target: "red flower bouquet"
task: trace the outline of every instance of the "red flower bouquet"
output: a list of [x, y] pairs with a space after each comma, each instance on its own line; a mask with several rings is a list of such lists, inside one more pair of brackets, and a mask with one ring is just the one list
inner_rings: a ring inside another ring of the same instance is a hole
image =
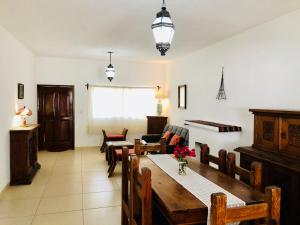
[[178, 170], [179, 175], [185, 175], [186, 173], [185, 168], [188, 162], [185, 158], [186, 158], [186, 156], [194, 157], [196, 156], [195, 149], [190, 150], [188, 146], [181, 147], [177, 146], [176, 146], [174, 150], [174, 155], [177, 160], [178, 160], [179, 164], [179, 172]]
[[175, 158], [177, 158], [178, 161], [187, 161], [183, 159], [187, 158], [186, 157], [186, 156], [195, 157], [196, 157], [195, 149], [191, 149], [191, 151], [188, 146], [181, 147], [177, 146], [176, 146], [174, 150], [174, 154]]

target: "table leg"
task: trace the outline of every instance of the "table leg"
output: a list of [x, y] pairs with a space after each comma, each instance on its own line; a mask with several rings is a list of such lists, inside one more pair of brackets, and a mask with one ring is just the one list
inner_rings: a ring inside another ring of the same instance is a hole
[[114, 148], [112, 146], [108, 146], [107, 149], [107, 157], [108, 165], [112, 164], [111, 163], [112, 157], [112, 153]]
[[108, 173], [109, 173], [108, 176], [109, 177], [111, 177], [112, 176], [118, 160], [117, 157], [117, 156], [114, 150], [112, 148], [111, 150], [111, 155], [112, 159], [111, 157], [111, 162]]
[[105, 158], [108, 163], [108, 153], [109, 149], [108, 151], [109, 146], [106, 145], [105, 150]]

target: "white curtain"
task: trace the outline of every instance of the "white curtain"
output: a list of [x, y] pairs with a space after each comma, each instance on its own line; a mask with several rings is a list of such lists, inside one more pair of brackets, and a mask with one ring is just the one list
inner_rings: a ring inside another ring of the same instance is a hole
[[139, 88], [117, 87], [93, 87], [89, 86], [89, 96], [88, 103], [89, 107], [88, 114], [88, 132], [94, 134], [99, 134], [103, 128], [109, 133], [120, 133], [123, 128], [128, 128], [131, 133], [145, 133], [146, 129], [146, 116], [155, 115], [156, 109], [155, 88]]

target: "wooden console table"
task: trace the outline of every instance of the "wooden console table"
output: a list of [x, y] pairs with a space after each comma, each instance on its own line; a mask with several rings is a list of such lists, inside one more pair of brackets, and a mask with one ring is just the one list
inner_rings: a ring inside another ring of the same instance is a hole
[[36, 173], [41, 167], [37, 160], [38, 144], [38, 129], [39, 125], [29, 125], [25, 127], [17, 127], [10, 130], [10, 164], [11, 180], [10, 184], [12, 185], [27, 184], [31, 184], [33, 178]]
[[250, 147], [241, 147], [234, 150], [239, 152], [241, 157], [240, 165], [248, 170], [254, 160], [263, 163], [263, 171], [262, 186], [276, 185], [282, 189], [281, 214], [281, 224], [285, 225], [300, 224], [300, 139], [300, 112], [294, 111], [271, 110], [253, 109], [249, 109], [254, 115], [254, 144]]

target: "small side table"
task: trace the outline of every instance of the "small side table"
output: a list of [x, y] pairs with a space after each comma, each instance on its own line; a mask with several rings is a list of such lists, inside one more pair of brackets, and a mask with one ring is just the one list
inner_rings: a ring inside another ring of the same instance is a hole
[[115, 153], [115, 149], [121, 149], [124, 147], [133, 148], [134, 146], [134, 144], [129, 141], [108, 141], [110, 142], [106, 142], [107, 148], [107, 158], [109, 166], [108, 173], [110, 174], [107, 176], [111, 177], [114, 171], [116, 165], [118, 161], [118, 159]]

